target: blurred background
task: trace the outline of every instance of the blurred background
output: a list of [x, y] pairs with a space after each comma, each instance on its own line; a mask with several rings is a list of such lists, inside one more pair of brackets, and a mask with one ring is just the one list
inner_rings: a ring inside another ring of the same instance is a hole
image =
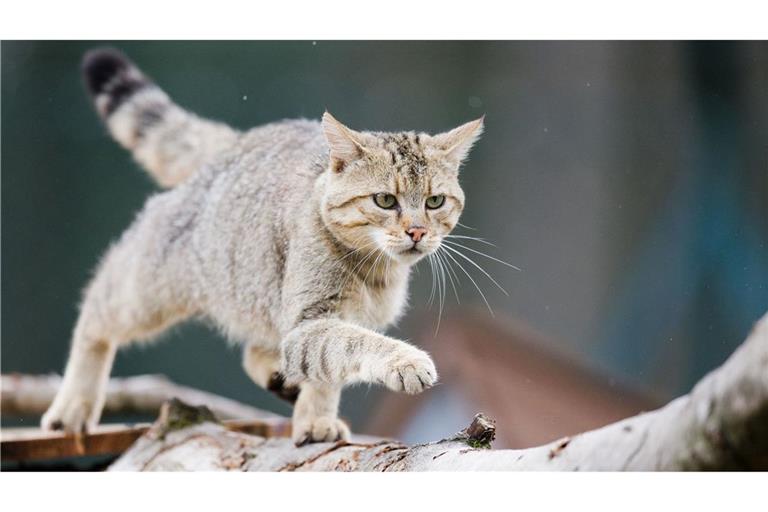
[[[342, 411], [358, 432], [397, 436], [408, 442], [439, 439], [462, 428], [479, 409], [499, 420], [500, 446], [526, 447], [653, 407], [683, 392], [731, 353], [768, 306], [768, 44], [761, 42], [297, 42], [2, 42], [2, 372], [48, 373], [63, 371], [80, 293], [101, 253], [123, 231], [155, 187], [124, 150], [107, 136], [83, 90], [78, 61], [85, 50], [105, 43], [123, 49], [180, 104], [201, 115], [246, 128], [282, 118], [318, 118], [325, 109], [355, 129], [442, 131], [486, 113], [486, 131], [461, 174], [468, 201], [458, 234], [483, 237], [496, 247], [465, 240], [467, 246], [518, 266], [518, 272], [478, 254], [468, 253], [508, 291], [508, 297], [466, 261], [464, 266], [484, 292], [494, 316], [462, 271], [457, 302], [449, 285], [439, 329], [437, 300], [430, 307], [431, 271], [424, 265], [411, 284], [412, 309], [391, 334], [415, 341], [435, 355], [443, 384], [418, 397], [397, 396], [377, 388], [359, 387], [345, 393]], [[119, 353], [112, 375], [162, 373], [180, 383], [202, 388], [286, 415], [291, 409], [251, 383], [240, 367], [240, 350], [202, 324], [186, 324], [163, 336], [159, 343], [134, 346]]]

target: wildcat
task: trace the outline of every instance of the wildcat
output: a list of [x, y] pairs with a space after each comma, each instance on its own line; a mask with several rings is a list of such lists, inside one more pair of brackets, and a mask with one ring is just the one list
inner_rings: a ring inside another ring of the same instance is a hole
[[105, 387], [117, 349], [135, 340], [149, 340], [176, 323], [192, 317], [205, 318], [217, 325], [229, 338], [242, 343], [244, 371], [258, 384], [294, 402], [293, 439], [297, 444], [348, 439], [350, 429], [337, 417], [342, 386], [357, 382], [380, 383], [395, 391], [418, 393], [436, 384], [437, 370], [428, 354], [412, 345], [380, 333], [404, 312], [411, 266], [437, 249], [458, 221], [465, 199], [458, 181], [458, 169], [484, 128], [482, 118], [438, 135], [409, 132], [386, 133], [351, 130], [326, 112], [321, 121], [283, 120], [240, 132], [218, 122], [204, 120], [179, 107], [123, 54], [110, 48], [86, 52], [82, 66], [85, 81], [98, 113], [111, 133], [165, 190], [150, 197], [132, 225], [107, 250], [85, 290], [61, 389], [41, 421], [44, 428], [78, 433], [96, 426], [104, 403]]

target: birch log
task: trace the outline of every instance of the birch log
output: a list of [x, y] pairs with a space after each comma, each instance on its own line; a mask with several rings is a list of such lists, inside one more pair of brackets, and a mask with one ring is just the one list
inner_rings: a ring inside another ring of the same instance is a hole
[[[423, 445], [408, 446], [393, 441], [324, 443], [297, 447], [287, 438], [265, 438], [228, 431], [207, 414], [197, 415], [181, 404], [169, 405], [150, 431], [111, 466], [110, 470], [234, 470], [257, 471], [408, 471], [441, 470], [728, 470], [768, 470], [768, 318], [767, 314], [756, 326], [748, 338], [724, 364], [703, 378], [690, 393], [657, 410], [632, 417], [596, 430], [562, 439], [540, 447], [518, 450], [490, 450], [494, 424], [480, 414], [465, 431], [445, 440]], [[178, 416], [185, 417], [183, 421], [173, 420]]]

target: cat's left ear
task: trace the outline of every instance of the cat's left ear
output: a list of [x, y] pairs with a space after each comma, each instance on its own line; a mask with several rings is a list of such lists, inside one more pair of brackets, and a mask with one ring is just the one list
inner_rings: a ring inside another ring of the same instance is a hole
[[462, 125], [452, 130], [434, 136], [433, 140], [436, 145], [449, 159], [455, 161], [458, 165], [466, 158], [471, 148], [483, 132], [484, 122], [484, 116], [480, 118]]
[[326, 110], [322, 118], [322, 126], [330, 151], [331, 168], [336, 172], [341, 172], [346, 165], [360, 158], [365, 154], [366, 150], [363, 145], [363, 135], [347, 127], [336, 119]]

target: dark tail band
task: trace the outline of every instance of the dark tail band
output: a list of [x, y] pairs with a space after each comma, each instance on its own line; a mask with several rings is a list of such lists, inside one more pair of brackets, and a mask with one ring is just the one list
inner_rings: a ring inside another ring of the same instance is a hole
[[84, 55], [82, 63], [82, 70], [87, 89], [97, 103], [101, 115], [107, 117], [112, 113], [136, 92], [152, 83], [126, 56], [116, 49], [108, 48], [102, 48], [89, 51]]
[[162, 187], [170, 187], [182, 182], [223, 151], [235, 145], [239, 134], [224, 124], [202, 119], [174, 104], [170, 98], [146, 76], [120, 51], [108, 47], [88, 51], [82, 59], [82, 70], [86, 87], [90, 94], [96, 109], [114, 139], [133, 154], [135, 158]]

